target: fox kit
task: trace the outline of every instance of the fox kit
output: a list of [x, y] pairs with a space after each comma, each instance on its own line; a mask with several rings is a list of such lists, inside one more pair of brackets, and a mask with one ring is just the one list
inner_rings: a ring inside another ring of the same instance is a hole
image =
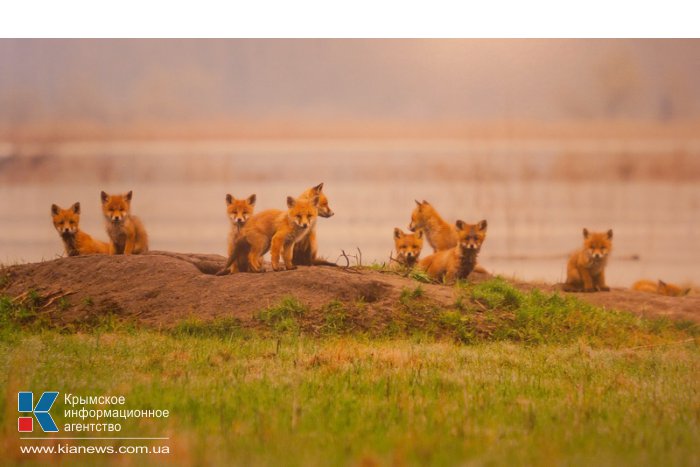
[[236, 199], [230, 194], [226, 195], [227, 212], [231, 225], [231, 229], [228, 238], [228, 255], [231, 256], [236, 241], [240, 236], [243, 228], [247, 221], [253, 214], [256, 201], [256, 196], [254, 193], [245, 199]]
[[51, 212], [54, 226], [63, 240], [65, 251], [68, 256], [74, 256], [92, 254], [109, 254], [110, 248], [109, 244], [96, 240], [79, 228], [80, 210], [80, 203], [76, 202], [68, 209], [63, 209], [53, 203], [51, 207]]
[[251, 217], [243, 229], [226, 266], [222, 272], [231, 267], [231, 272], [239, 271], [262, 272], [261, 258], [269, 250], [271, 254], [271, 261], [273, 270], [278, 271], [280, 267], [279, 262], [281, 254], [286, 270], [296, 269], [292, 261], [294, 245], [308, 234], [318, 215], [318, 196], [308, 199], [295, 199], [289, 195], [287, 200], [288, 211], [274, 210], [266, 210]]
[[416, 264], [421, 252], [423, 244], [423, 230], [417, 230], [416, 233], [410, 234], [405, 233], [399, 228], [394, 228], [394, 240], [397, 257], [395, 258], [398, 263], [404, 266], [412, 267]]
[[459, 241], [459, 236], [457, 231], [454, 226], [443, 220], [434, 207], [425, 200], [421, 202], [416, 200], [417, 205], [411, 216], [411, 222], [409, 226], [409, 231], [423, 230], [428, 241], [434, 252], [446, 250], [450, 249], [456, 246]]
[[139, 218], [130, 214], [130, 204], [132, 197], [132, 190], [123, 195], [109, 195], [103, 191], [101, 193], [102, 208], [106, 223], [106, 229], [111, 241], [110, 254], [122, 254], [126, 255], [135, 254], [141, 254], [148, 251], [148, 239], [147, 234], [143, 225]]
[[609, 230], [606, 232], [590, 232], [584, 227], [583, 232], [584, 239], [583, 248], [573, 253], [570, 257], [567, 267], [567, 278], [564, 287], [564, 291], [581, 291], [585, 292], [604, 291], [609, 291], [610, 289], [605, 282], [605, 269], [612, 246], [613, 231]]
[[[317, 264], [316, 220], [314, 220], [308, 234], [306, 235], [294, 245], [293, 260], [293, 265], [310, 265]], [[299, 199], [309, 200], [318, 197], [318, 217], [331, 218], [334, 214], [329, 205], [328, 199], [322, 191], [323, 187], [323, 183], [318, 185], [307, 190], [300, 195]], [[321, 263], [326, 264], [326, 262]]]
[[690, 288], [682, 288], [674, 284], [667, 283], [661, 280], [654, 282], [650, 280], [639, 280], [633, 284], [633, 289], [639, 291], [653, 293], [668, 296], [682, 296], [686, 295], [690, 292]]
[[486, 236], [487, 226], [487, 221], [483, 220], [476, 224], [467, 224], [459, 219], [455, 225], [459, 240], [456, 246], [450, 249], [437, 252], [425, 258], [419, 262], [419, 267], [426, 272], [434, 279], [449, 282], [459, 279], [466, 279], [475, 268], [478, 254]]

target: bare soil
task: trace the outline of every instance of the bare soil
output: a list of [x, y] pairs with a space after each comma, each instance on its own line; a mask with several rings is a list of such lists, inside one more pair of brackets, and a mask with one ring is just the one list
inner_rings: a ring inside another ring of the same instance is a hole
[[[147, 255], [131, 256], [89, 256], [60, 258], [55, 260], [7, 267], [0, 271], [0, 293], [18, 301], [25, 300], [32, 289], [41, 296], [40, 309], [57, 325], [77, 324], [106, 313], [157, 328], [169, 328], [186, 319], [208, 321], [220, 318], [235, 318], [243, 327], [255, 327], [260, 324], [256, 318], [260, 310], [278, 303], [285, 297], [292, 296], [316, 313], [333, 301], [351, 304], [360, 301], [364, 303], [366, 316], [371, 321], [390, 315], [400, 301], [402, 291], [415, 289], [420, 283], [400, 275], [363, 269], [323, 266], [303, 267], [290, 271], [230, 275], [220, 277], [213, 275], [225, 264], [225, 258], [218, 255], [206, 255], [152, 252]], [[577, 294], [582, 300], [611, 309], [627, 310], [643, 316], [700, 321], [700, 296], [664, 297], [623, 289], [615, 289], [610, 292]], [[456, 299], [454, 287], [421, 283], [424, 299], [439, 305], [452, 306]], [[558, 285], [517, 282], [513, 285], [525, 290], [537, 288], [547, 291], [561, 290]], [[480, 282], [488, 279], [489, 275], [474, 273], [469, 280]]]

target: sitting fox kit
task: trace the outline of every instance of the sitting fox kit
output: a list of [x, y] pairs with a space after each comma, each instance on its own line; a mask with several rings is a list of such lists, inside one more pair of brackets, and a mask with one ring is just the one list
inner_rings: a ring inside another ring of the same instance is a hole
[[437, 252], [425, 258], [419, 262], [419, 267], [426, 272], [434, 279], [449, 282], [467, 278], [475, 268], [478, 254], [486, 236], [487, 226], [487, 221], [483, 220], [476, 224], [468, 224], [458, 219], [455, 225], [459, 240], [456, 246], [450, 249]]
[[295, 244], [308, 235], [317, 218], [319, 197], [315, 195], [312, 199], [296, 198], [289, 196], [287, 200], [288, 211], [283, 211], [274, 209], [263, 211], [251, 217], [243, 229], [240, 237], [236, 242], [234, 249], [224, 270], [231, 268], [232, 272], [238, 271], [245, 272], [262, 272], [262, 256], [270, 250], [272, 267], [276, 271], [280, 270], [279, 260], [281, 255], [287, 270], [295, 269], [292, 259]]
[[60, 235], [64, 245], [65, 251], [68, 256], [73, 256], [93, 254], [109, 254], [110, 248], [109, 244], [94, 239], [79, 228], [80, 212], [80, 203], [76, 202], [68, 209], [63, 209], [52, 203], [51, 210], [52, 218], [54, 226]]
[[659, 280], [656, 282], [649, 280], [639, 280], [633, 284], [632, 288], [638, 291], [652, 293], [667, 296], [679, 297], [689, 294], [691, 288], [683, 288], [677, 285], [669, 283]]
[[130, 204], [132, 197], [132, 190], [123, 195], [109, 195], [102, 190], [101, 194], [102, 208], [106, 223], [106, 229], [111, 241], [110, 254], [122, 254], [127, 255], [144, 253], [148, 251], [148, 239], [147, 234], [143, 225], [139, 218], [130, 214]]
[[423, 244], [423, 230], [417, 230], [416, 233], [410, 234], [405, 233], [398, 227], [394, 229], [394, 239], [396, 254], [396, 262], [404, 266], [412, 267], [416, 264], [421, 252]]
[[570, 257], [567, 267], [567, 279], [563, 289], [566, 291], [581, 291], [585, 292], [606, 291], [610, 290], [605, 281], [605, 269], [612, 246], [613, 231], [609, 230], [606, 232], [590, 232], [584, 227], [583, 232], [584, 243], [583, 248], [573, 253]]
[[[314, 219], [313, 224], [309, 230], [308, 234], [295, 243], [293, 254], [293, 264], [309, 266], [317, 263], [316, 219]], [[335, 214], [331, 209], [327, 198], [322, 190], [324, 184], [322, 183], [307, 190], [300, 195], [299, 199], [308, 200], [318, 197], [318, 217], [329, 218]]]
[[243, 228], [248, 220], [253, 214], [256, 201], [256, 196], [254, 193], [245, 199], [236, 199], [230, 194], [226, 194], [227, 214], [231, 224], [231, 229], [228, 238], [228, 256], [232, 254], [235, 243], [240, 236]]
[[435, 252], [451, 249], [457, 245], [459, 241], [459, 236], [455, 226], [450, 224], [443, 219], [431, 204], [424, 200], [421, 202], [416, 200], [416, 207], [412, 213], [409, 229], [412, 233], [418, 230], [424, 230], [428, 242]]

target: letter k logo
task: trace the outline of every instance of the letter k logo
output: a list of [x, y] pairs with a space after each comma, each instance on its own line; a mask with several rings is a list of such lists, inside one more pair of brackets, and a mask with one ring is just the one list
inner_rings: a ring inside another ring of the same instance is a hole
[[[38, 423], [44, 432], [59, 432], [57, 426], [49, 413], [48, 413], [55, 401], [59, 393], [56, 391], [44, 392], [35, 406], [33, 404], [33, 392], [18, 392], [18, 412], [30, 412], [34, 414]], [[29, 432], [33, 431], [33, 421], [32, 417], [19, 417], [18, 422], [18, 431], [23, 432]]]

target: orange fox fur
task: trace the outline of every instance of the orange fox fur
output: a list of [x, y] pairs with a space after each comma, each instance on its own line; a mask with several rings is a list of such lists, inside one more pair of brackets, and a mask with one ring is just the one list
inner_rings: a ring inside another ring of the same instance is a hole
[[110, 254], [122, 254], [126, 255], [135, 254], [141, 254], [148, 251], [148, 237], [144, 227], [140, 219], [130, 214], [130, 204], [132, 197], [132, 190], [123, 195], [109, 195], [103, 191], [101, 193], [102, 209], [105, 219], [106, 225], [106, 229], [111, 241]]
[[[292, 260], [294, 265], [310, 265], [317, 264], [316, 218], [313, 222], [308, 234], [295, 243], [294, 247]], [[299, 199], [309, 200], [318, 197], [318, 217], [331, 218], [334, 214], [329, 205], [328, 199], [322, 191], [323, 187], [323, 183], [308, 189], [301, 194]], [[321, 263], [326, 264], [326, 262]]]
[[456, 246], [459, 241], [459, 236], [456, 228], [444, 220], [430, 203], [425, 200], [421, 202], [416, 200], [417, 205], [412, 213], [409, 228], [411, 232], [422, 229], [428, 242], [435, 252], [450, 249]]
[[80, 203], [76, 202], [68, 209], [63, 209], [52, 203], [51, 210], [52, 218], [54, 226], [60, 235], [64, 245], [65, 251], [68, 256], [73, 256], [93, 254], [109, 254], [110, 248], [108, 243], [96, 240], [79, 228], [80, 212]]
[[228, 245], [227, 252], [229, 256], [231, 255], [236, 241], [240, 236], [241, 232], [247, 221], [253, 214], [256, 201], [256, 196], [254, 193], [245, 199], [236, 199], [230, 194], [226, 194], [227, 214], [230, 221], [231, 227], [228, 238]]
[[668, 296], [682, 296], [686, 295], [690, 292], [690, 288], [683, 288], [679, 286], [659, 280], [656, 282], [649, 280], [639, 280], [633, 284], [632, 288], [638, 291], [658, 294]]
[[606, 291], [610, 290], [605, 281], [605, 269], [612, 246], [613, 231], [609, 230], [606, 232], [590, 232], [584, 227], [583, 232], [584, 243], [583, 248], [573, 253], [570, 257], [567, 267], [567, 279], [564, 285], [564, 290], [569, 291], [581, 291], [585, 292]]
[[[426, 237], [434, 252], [447, 250], [455, 247], [459, 241], [459, 235], [455, 226], [445, 221], [431, 204], [425, 200], [421, 201], [415, 200], [416, 207], [412, 213], [409, 228], [412, 232], [419, 230], [424, 230]], [[474, 272], [484, 273], [488, 273], [482, 266], [477, 264], [474, 268]]]
[[261, 257], [270, 250], [272, 267], [275, 271], [280, 270], [279, 260], [282, 255], [286, 270], [296, 269], [292, 261], [294, 245], [308, 234], [318, 215], [318, 196], [310, 199], [295, 199], [289, 195], [287, 199], [288, 210], [284, 211], [272, 209], [261, 212], [251, 217], [245, 225], [226, 266], [224, 270], [231, 268], [232, 272], [239, 271], [262, 272]]
[[423, 244], [423, 230], [417, 230], [416, 233], [410, 234], [405, 233], [398, 227], [394, 229], [394, 240], [396, 253], [397, 255], [395, 259], [399, 264], [409, 267], [413, 267], [416, 263], [420, 255]]
[[467, 224], [459, 219], [455, 225], [459, 240], [456, 246], [450, 249], [437, 252], [425, 258], [419, 262], [419, 267], [426, 272], [434, 279], [449, 282], [459, 279], [466, 279], [475, 267], [478, 254], [486, 236], [487, 226], [487, 221], [483, 220], [476, 224]]

